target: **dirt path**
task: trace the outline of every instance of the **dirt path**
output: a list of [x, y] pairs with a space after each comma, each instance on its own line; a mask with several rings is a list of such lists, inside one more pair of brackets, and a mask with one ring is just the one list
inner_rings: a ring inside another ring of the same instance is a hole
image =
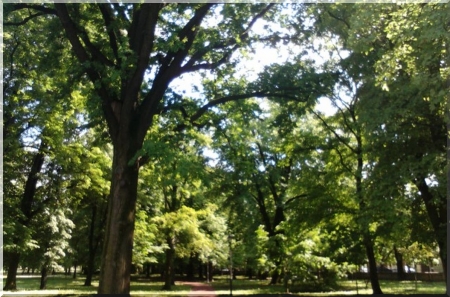
[[183, 282], [184, 285], [187, 285], [191, 287], [191, 291], [188, 296], [211, 297], [215, 297], [217, 296], [214, 291], [213, 287], [207, 284], [199, 282]]

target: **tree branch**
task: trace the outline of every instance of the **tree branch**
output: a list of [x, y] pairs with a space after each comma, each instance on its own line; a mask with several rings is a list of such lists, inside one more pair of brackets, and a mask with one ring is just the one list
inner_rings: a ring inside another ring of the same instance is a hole
[[347, 27], [349, 29], [351, 29], [351, 27], [348, 22], [344, 19], [337, 16], [332, 13], [327, 9], [326, 8], [327, 13], [333, 18], [344, 23]]
[[20, 26], [25, 24], [32, 19], [40, 16], [45, 15], [45, 13], [38, 13], [29, 16], [23, 20], [19, 22], [6, 22], [5, 21], [4, 26]]
[[23, 9], [33, 9], [41, 12], [44, 14], [48, 14], [57, 15], [57, 11], [54, 9], [46, 7], [42, 5], [35, 5], [24, 3], [21, 3], [17, 4], [13, 4], [12, 7], [11, 12]]
[[76, 27], [68, 12], [66, 4], [55, 3], [55, 7], [58, 16], [76, 55], [78, 59], [83, 66], [89, 78], [94, 84], [98, 82], [101, 84], [96, 90], [103, 102], [103, 109], [112, 141], [115, 142], [119, 130], [117, 118], [115, 116], [111, 104], [113, 98], [109, 97], [107, 88], [101, 83], [100, 74], [93, 69], [91, 65], [86, 65], [86, 62], [90, 62], [91, 60], [86, 50], [82, 44], [79, 38]]
[[286, 200], [285, 204], [286, 206], [292, 202], [293, 201], [300, 198], [304, 198], [308, 197], [308, 194], [301, 194], [290, 198]]
[[136, 98], [141, 86], [144, 74], [148, 66], [151, 50], [152, 52], [155, 35], [155, 30], [160, 10], [164, 7], [164, 4], [156, 4], [144, 3], [138, 10], [133, 13], [133, 20], [130, 29], [130, 46], [137, 56], [136, 68], [133, 75], [130, 78], [127, 84], [129, 90], [123, 99], [128, 98]]
[[338, 148], [335, 148], [335, 149], [339, 156], [341, 165], [343, 166], [345, 170], [347, 170], [350, 174], [354, 175], [354, 173], [351, 169], [351, 168], [346, 165], [344, 161], [344, 159], [341, 153]]
[[110, 8], [109, 4], [103, 3], [99, 3], [98, 5], [103, 17], [105, 24], [106, 29], [109, 37], [109, 41], [111, 49], [112, 49], [117, 62], [116, 68], [120, 68], [121, 63], [121, 59], [118, 54], [118, 48], [117, 39], [115, 34], [111, 26], [114, 20], [113, 12], [111, 10], [111, 6]]
[[104, 65], [110, 66], [113, 67], [116, 65], [111, 61], [104, 55], [103, 54], [100, 49], [95, 46], [90, 40], [86, 32], [82, 32], [81, 36], [80, 36], [83, 41], [89, 50], [93, 58], [97, 60]]
[[324, 125], [329, 131], [333, 133], [338, 140], [347, 147], [354, 153], [356, 154], [356, 150], [352, 147], [338, 134], [337, 133], [318, 113], [311, 109], [311, 111]]
[[[220, 43], [199, 51], [192, 56], [190, 60], [181, 68], [181, 73], [186, 73], [196, 71], [202, 69], [214, 69], [223, 64], [227, 62], [232, 53], [240, 47], [237, 43], [237, 38], [233, 38], [225, 42]], [[217, 61], [212, 63], [208, 63], [196, 64], [209, 50], [226, 48], [232, 45], [232, 48], [225, 52], [222, 58]], [[253, 18], [249, 23], [246, 29], [238, 36], [241, 41], [246, 41], [248, 38], [248, 34], [255, 23], [259, 19], [265, 15], [265, 14], [276, 4], [272, 3], [268, 5], [256, 15]]]
[[194, 15], [178, 34], [179, 40], [187, 39], [182, 48], [175, 52], [168, 52], [166, 56], [163, 59], [162, 64], [155, 78], [152, 89], [145, 97], [141, 105], [141, 109], [143, 112], [141, 115], [141, 127], [139, 133], [140, 137], [144, 136], [154, 114], [158, 113], [157, 107], [169, 84], [172, 79], [182, 74], [181, 67], [181, 63], [185, 60], [197, 34], [197, 28], [206, 15], [209, 10], [212, 6], [212, 4], [206, 4], [197, 9]]
[[212, 107], [228, 102], [251, 98], [264, 98], [264, 97], [296, 99], [296, 96], [280, 93], [272, 93], [269, 91], [259, 91], [243, 94], [233, 95], [219, 98], [213, 100], [209, 102], [203, 106], [194, 114], [190, 117], [190, 122], [194, 122], [198, 119]]
[[[186, 39], [188, 40], [184, 44], [184, 46], [173, 55], [173, 64], [181, 68], [181, 64], [186, 58], [188, 53], [191, 48], [196, 36], [198, 32], [197, 28], [201, 23], [208, 12], [215, 4], [205, 4], [196, 10], [194, 15], [192, 18], [178, 34], [178, 39], [182, 41]], [[172, 60], [172, 57], [168, 56], [168, 59]]]

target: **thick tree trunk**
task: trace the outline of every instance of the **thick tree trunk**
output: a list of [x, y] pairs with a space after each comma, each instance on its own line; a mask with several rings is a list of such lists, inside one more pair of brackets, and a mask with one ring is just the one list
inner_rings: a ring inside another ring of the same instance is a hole
[[7, 276], [3, 290], [15, 290], [17, 289], [16, 285], [16, 281], [17, 271], [19, 265], [20, 259], [20, 253], [16, 252], [13, 252], [8, 254], [8, 271]]
[[378, 277], [376, 263], [374, 251], [373, 244], [371, 240], [367, 238], [366, 240], [365, 238], [365, 243], [366, 251], [369, 263], [369, 272], [370, 280], [373, 292], [373, 294], [383, 294], [382, 290], [381, 289]]
[[116, 294], [129, 295], [130, 289], [130, 276], [132, 256], [136, 200], [137, 196], [138, 166], [129, 166], [129, 162], [137, 151], [138, 147], [131, 147], [135, 140], [131, 136], [121, 142], [114, 145], [113, 169], [113, 173], [110, 196], [108, 203], [108, 210], [107, 221], [100, 274], [100, 281], [98, 291], [99, 294]]

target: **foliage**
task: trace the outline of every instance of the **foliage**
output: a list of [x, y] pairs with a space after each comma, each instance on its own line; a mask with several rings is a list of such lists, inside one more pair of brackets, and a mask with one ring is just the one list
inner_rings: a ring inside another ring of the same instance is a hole
[[[153, 218], [153, 222], [157, 228], [156, 238], [163, 239], [168, 237], [172, 239], [175, 245], [176, 257], [183, 258], [189, 257], [192, 253], [198, 254], [200, 259], [205, 262], [209, 259], [215, 262], [222, 262], [226, 260], [226, 256], [224, 248], [225, 228], [224, 219], [214, 213], [216, 207], [211, 205], [205, 209], [197, 211], [186, 206], [182, 206], [177, 212], [169, 212], [157, 217]], [[161, 247], [165, 247], [166, 243], [164, 241], [159, 243]]]
[[[3, 110], [4, 155], [4, 254], [20, 256], [22, 267], [87, 265], [98, 268], [104, 233], [106, 238], [100, 293], [128, 293], [129, 277], [125, 273], [132, 261], [138, 267], [151, 263], [161, 264], [163, 254], [168, 264], [176, 258], [228, 266], [228, 255], [233, 252], [233, 266], [252, 275], [271, 271], [274, 282], [291, 280], [322, 289], [334, 286], [341, 274], [373, 259], [382, 264], [394, 263], [393, 248], [410, 264], [439, 257], [446, 263], [446, 206], [448, 118], [449, 44], [448, 4], [352, 5], [293, 4], [129, 3], [36, 4], [5, 3]], [[265, 46], [290, 55], [251, 70], [250, 64]], [[334, 111], [328, 115], [318, 109], [318, 103], [327, 101]], [[117, 271], [111, 265], [116, 261], [126, 264]]]

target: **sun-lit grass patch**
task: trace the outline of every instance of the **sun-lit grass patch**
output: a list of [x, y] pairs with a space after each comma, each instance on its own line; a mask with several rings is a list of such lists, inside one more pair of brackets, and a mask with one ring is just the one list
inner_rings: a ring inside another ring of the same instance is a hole
[[[380, 285], [383, 293], [388, 294], [445, 294], [446, 290], [446, 286], [445, 282], [404, 281], [394, 281], [380, 280]], [[353, 281], [343, 280], [339, 282], [339, 294], [372, 294], [371, 286], [369, 282], [363, 280]]]
[[18, 275], [16, 283], [17, 285], [17, 290], [12, 292], [8, 291], [3, 293], [3, 296], [24, 294], [24, 293], [32, 295], [43, 295], [66, 294], [85, 294], [87, 295], [96, 293], [98, 285], [98, 280], [92, 280], [92, 286], [84, 286], [84, 278], [73, 279], [72, 276], [52, 275], [48, 277], [46, 288], [45, 290], [39, 290], [40, 282], [40, 276], [36, 275], [23, 277]]
[[[398, 281], [380, 281], [381, 288], [385, 294], [409, 294], [413, 295], [420, 294], [445, 294], [446, 290], [446, 286], [444, 282]], [[358, 295], [372, 295], [371, 285], [363, 280], [353, 281], [343, 280], [338, 282], [339, 288], [333, 291], [323, 292], [299, 291], [295, 291], [295, 295], [304, 296], [317, 296]], [[233, 281], [233, 294], [238, 295], [265, 294], [274, 294], [286, 292], [286, 288], [281, 284], [268, 286], [268, 280], [252, 280], [238, 279]], [[230, 291], [229, 279], [224, 278], [220, 278], [212, 283], [217, 295], [227, 295]], [[290, 285], [288, 288], [291, 293], [296, 289]]]

